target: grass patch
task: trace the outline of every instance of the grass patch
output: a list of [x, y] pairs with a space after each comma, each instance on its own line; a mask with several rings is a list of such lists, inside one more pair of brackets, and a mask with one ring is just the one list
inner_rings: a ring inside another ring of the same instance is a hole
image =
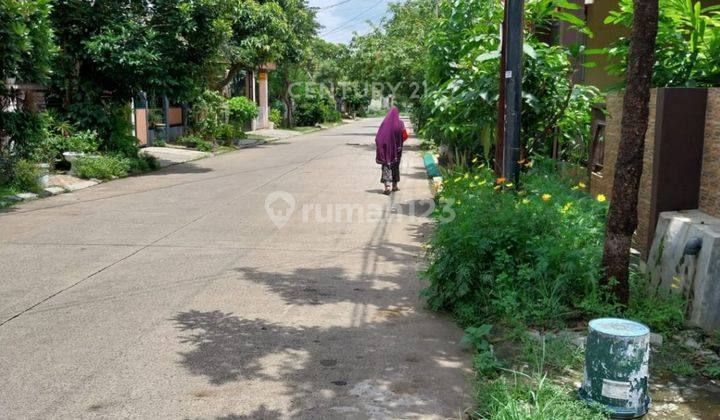
[[502, 376], [494, 380], [478, 382], [476, 393], [479, 409], [473, 414], [479, 418], [496, 420], [515, 419], [555, 420], [560, 419], [606, 419], [600, 407], [591, 407], [571, 394], [567, 388], [551, 383], [546, 376], [536, 375], [532, 376], [519, 372], [511, 372], [506, 376]]
[[319, 128], [314, 126], [305, 126], [301, 127], [294, 127], [290, 128], [290, 130], [299, 132], [303, 133], [307, 133], [319, 130]]
[[16, 194], [20, 192], [14, 185], [6, 184], [4, 185], [0, 185], [0, 198], [7, 196], [15, 195]]

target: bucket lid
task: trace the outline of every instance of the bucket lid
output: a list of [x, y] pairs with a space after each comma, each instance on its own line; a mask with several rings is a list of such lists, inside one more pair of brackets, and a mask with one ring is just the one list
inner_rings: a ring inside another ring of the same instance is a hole
[[591, 329], [601, 333], [614, 336], [635, 337], [647, 335], [651, 332], [648, 327], [640, 323], [626, 319], [612, 318], [600, 318], [589, 321], [589, 326]]

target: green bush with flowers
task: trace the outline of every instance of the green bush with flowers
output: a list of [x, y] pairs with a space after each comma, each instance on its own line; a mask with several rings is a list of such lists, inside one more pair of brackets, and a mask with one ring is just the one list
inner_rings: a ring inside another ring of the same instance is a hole
[[584, 185], [567, 185], [555, 174], [553, 161], [538, 161], [521, 177], [522, 189], [501, 178], [496, 180], [492, 171], [480, 165], [460, 173], [446, 173], [444, 185], [438, 194], [437, 229], [428, 247], [429, 265], [424, 274], [431, 283], [424, 291], [431, 309], [450, 311], [464, 327], [489, 322], [513, 322], [546, 327], [559, 326], [570, 320], [605, 313], [611, 310], [603, 301], [603, 293], [599, 285], [606, 206], [604, 196], [591, 197], [583, 191]]

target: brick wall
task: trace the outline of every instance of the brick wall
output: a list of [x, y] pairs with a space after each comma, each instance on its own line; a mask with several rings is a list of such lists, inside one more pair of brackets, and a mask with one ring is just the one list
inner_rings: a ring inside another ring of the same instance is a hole
[[[720, 217], [720, 88], [712, 88], [708, 91], [703, 150], [699, 197], [699, 210], [715, 217]], [[644, 254], [648, 250], [644, 249], [645, 239], [650, 231], [653, 165], [655, 149], [655, 141], [657, 90], [653, 88], [651, 92], [648, 128], [646, 135], [643, 169], [638, 200], [638, 226], [635, 237], [635, 247]], [[604, 194], [611, 199], [612, 185], [620, 138], [622, 106], [622, 92], [615, 92], [607, 95], [607, 121], [604, 146], [604, 160], [602, 172], [592, 174], [590, 182], [590, 191], [593, 195]]]
[[640, 182], [638, 198], [638, 226], [634, 238], [635, 246], [643, 255], [647, 255], [646, 242], [650, 226], [653, 172], [653, 166], [655, 147], [655, 140], [657, 93], [657, 89], [652, 89], [649, 104], [649, 115], [648, 126], [645, 138], [645, 146], [643, 160], [643, 170]]
[[702, 171], [701, 175], [699, 209], [704, 212], [715, 217], [720, 217], [720, 88], [709, 88], [708, 93], [704, 142]]
[[[593, 196], [604, 194], [610, 200], [612, 193], [612, 186], [621, 133], [621, 120], [622, 114], [623, 92], [614, 92], [607, 95], [606, 106], [607, 115], [604, 142], [604, 158], [603, 169], [601, 173], [593, 173], [590, 185], [590, 191]], [[657, 91], [652, 89], [649, 106], [650, 114], [645, 140], [645, 149], [643, 167], [643, 174], [641, 178], [638, 202], [638, 227], [635, 238], [646, 238], [648, 233], [651, 200], [654, 146]], [[644, 240], [635, 240], [635, 247], [644, 253]]]

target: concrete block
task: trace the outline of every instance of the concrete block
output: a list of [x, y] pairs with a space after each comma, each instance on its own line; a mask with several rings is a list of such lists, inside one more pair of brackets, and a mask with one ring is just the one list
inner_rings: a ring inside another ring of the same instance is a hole
[[69, 191], [74, 191], [86, 188], [91, 187], [98, 184], [99, 183], [98, 181], [90, 180], [85, 180], [87, 181], [83, 181], [66, 186]]
[[[650, 278], [650, 290], [661, 290], [682, 294], [687, 301], [688, 313], [686, 321], [689, 326], [699, 327], [710, 333], [720, 328], [720, 283], [716, 280], [720, 278], [720, 220], [697, 210], [690, 211], [666, 212], [660, 214], [652, 247], [648, 255], [647, 268]], [[687, 252], [692, 241], [699, 241], [701, 245], [696, 255]]]
[[48, 187], [43, 190], [45, 196], [49, 196], [61, 194], [67, 192], [64, 188], [56, 186], [50, 186], [52, 187]]
[[24, 201], [33, 200], [37, 199], [39, 197], [38, 194], [27, 192], [23, 192], [25, 193], [19, 193], [15, 195], [15, 196]]

